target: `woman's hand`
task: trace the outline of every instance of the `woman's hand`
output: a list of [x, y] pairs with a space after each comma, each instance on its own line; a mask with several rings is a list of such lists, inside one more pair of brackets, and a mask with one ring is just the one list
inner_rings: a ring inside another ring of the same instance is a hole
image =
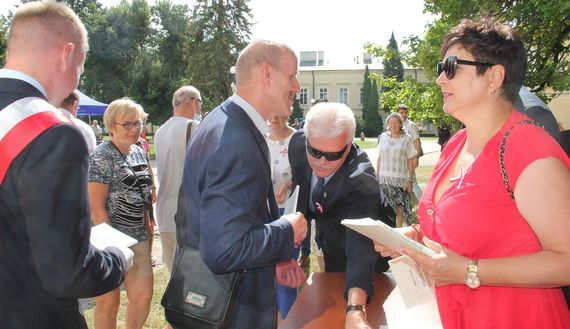
[[413, 189], [413, 181], [409, 180], [408, 180], [406, 185], [406, 189], [405, 189], [407, 193], [411, 193]]
[[465, 281], [469, 259], [454, 252], [442, 246], [438, 243], [424, 236], [423, 243], [429, 248], [437, 252], [437, 254], [432, 256], [428, 256], [422, 253], [416, 252], [410, 249], [405, 249], [401, 252], [415, 261], [423, 272], [427, 275], [436, 286], [443, 286], [451, 284], [463, 284]]
[[[399, 257], [402, 255], [401, 251], [392, 249], [388, 247], [377, 242], [374, 242], [374, 247], [376, 251], [380, 253], [384, 257], [390, 257], [394, 259]], [[409, 227], [405, 227], [395, 228], [395, 229], [406, 236], [412, 239], [417, 241], [417, 231], [412, 228], [408, 226]]]
[[275, 194], [276, 201], [278, 204], [282, 204], [286, 200], [287, 194], [291, 186], [291, 181], [288, 181], [278, 186], [277, 190]]

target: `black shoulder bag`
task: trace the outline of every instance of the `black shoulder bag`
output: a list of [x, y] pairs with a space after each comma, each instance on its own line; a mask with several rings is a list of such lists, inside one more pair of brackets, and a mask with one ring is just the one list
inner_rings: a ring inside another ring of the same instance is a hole
[[[524, 120], [516, 123], [507, 130], [501, 142], [499, 152], [499, 159], [500, 169], [504, 184], [508, 193], [509, 193], [514, 202], [515, 198], [514, 193], [511, 187], [510, 187], [508, 178], [504, 164], [504, 155], [506, 148], [506, 144], [509, 137], [511, 133], [513, 128], [518, 124], [531, 124], [543, 128], [539, 123], [533, 120]], [[563, 286], [561, 288], [564, 294], [569, 309], [570, 311], [570, 286]]]
[[[179, 189], [177, 212], [175, 216], [178, 250], [172, 274], [165, 292], [162, 298], [161, 303], [165, 310], [166, 319], [174, 329], [191, 328], [207, 329], [212, 328], [227, 328], [232, 317], [232, 312], [235, 306], [244, 271], [240, 271], [221, 274], [213, 273], [201, 257], [199, 251], [186, 244], [186, 213], [183, 186], [181, 185]], [[186, 131], [191, 130], [191, 120]], [[186, 135], [190, 137], [190, 131]]]

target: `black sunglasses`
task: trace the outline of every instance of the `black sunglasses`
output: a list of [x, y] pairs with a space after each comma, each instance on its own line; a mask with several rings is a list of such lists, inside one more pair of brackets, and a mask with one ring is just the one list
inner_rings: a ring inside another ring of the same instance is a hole
[[309, 154], [313, 157], [317, 159], [319, 159], [324, 156], [327, 161], [335, 161], [340, 159], [343, 155], [345, 151], [349, 144], [345, 145], [342, 150], [335, 152], [324, 152], [314, 148], [309, 144], [308, 140], [306, 140], [306, 148]]
[[474, 61], [464, 60], [459, 59], [455, 56], [449, 56], [442, 62], [437, 62], [437, 75], [440, 76], [442, 72], [445, 72], [446, 77], [450, 80], [454, 78], [457, 70], [457, 65], [460, 64], [470, 65], [477, 66], [484, 66], [491, 67], [495, 65], [495, 64]]

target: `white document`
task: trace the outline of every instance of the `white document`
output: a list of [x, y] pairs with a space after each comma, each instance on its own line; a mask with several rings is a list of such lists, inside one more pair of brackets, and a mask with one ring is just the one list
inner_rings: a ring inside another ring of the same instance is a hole
[[433, 300], [410, 308], [406, 308], [398, 286], [396, 286], [383, 304], [383, 308], [386, 316], [387, 326], [390, 329], [408, 329], [412, 328], [433, 329], [443, 329], [436, 300], [434, 298]]
[[340, 223], [366, 236], [374, 241], [382, 244], [396, 251], [398, 251], [404, 248], [411, 249], [425, 254], [429, 256], [435, 255], [437, 253], [432, 250], [412, 239], [404, 235], [398, 231], [379, 220], [374, 220], [370, 218], [364, 218], [360, 219], [344, 219]]
[[299, 185], [297, 185], [295, 189], [287, 201], [286, 201], [284, 210], [284, 214], [293, 214], [296, 212], [298, 200], [299, 192]]
[[392, 273], [399, 288], [404, 303], [407, 308], [411, 308], [415, 306], [435, 300], [435, 291], [431, 280], [423, 273], [412, 259], [405, 255], [388, 262]]
[[136, 244], [137, 240], [113, 228], [105, 223], [101, 223], [91, 228], [91, 234], [90, 241], [92, 245], [102, 250], [110, 246], [120, 246], [129, 247]]

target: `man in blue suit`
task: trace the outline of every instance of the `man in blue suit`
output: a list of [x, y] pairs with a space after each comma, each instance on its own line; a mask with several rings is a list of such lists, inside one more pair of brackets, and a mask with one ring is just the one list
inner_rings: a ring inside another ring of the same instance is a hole
[[298, 287], [305, 279], [305, 274], [295, 261], [278, 262], [293, 253], [293, 248], [301, 243], [307, 232], [306, 220], [301, 213], [287, 214], [280, 218], [273, 192], [268, 148], [264, 136], [268, 128], [266, 120], [274, 116], [289, 117], [295, 94], [301, 90], [297, 78], [297, 59], [295, 53], [285, 45], [263, 40], [251, 42], [241, 53], [236, 64], [237, 89], [235, 94], [211, 112], [201, 123], [190, 143], [185, 162], [184, 177], [185, 202], [187, 210], [187, 245], [199, 249], [201, 257], [214, 273], [219, 273], [246, 270], [230, 325], [231, 328], [276, 328], [275, 281], [291, 287]]

